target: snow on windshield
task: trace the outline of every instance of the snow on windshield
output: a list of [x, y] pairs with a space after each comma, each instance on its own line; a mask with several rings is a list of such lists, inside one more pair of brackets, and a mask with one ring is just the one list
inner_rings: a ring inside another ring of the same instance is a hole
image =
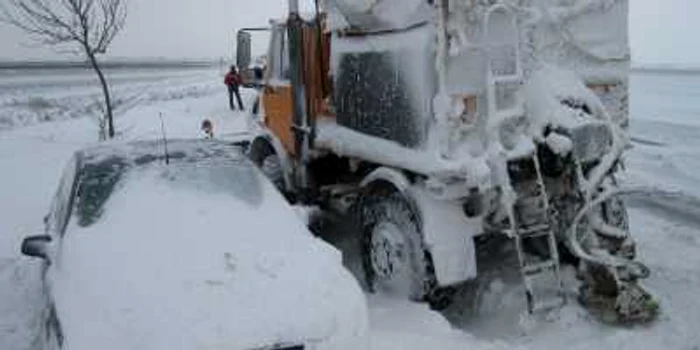
[[124, 160], [118, 157], [111, 157], [100, 162], [86, 164], [82, 171], [77, 188], [75, 202], [75, 213], [77, 217], [79, 226], [84, 227], [89, 226], [98, 220], [101, 214], [103, 206], [113, 191], [125, 168], [125, 164]]
[[[208, 162], [203, 164], [186, 164], [175, 166], [160, 166], [158, 170], [160, 179], [172, 186], [174, 190], [189, 190], [204, 194], [214, 195], [219, 194], [231, 194], [235, 199], [240, 200], [251, 206], [258, 206], [262, 200], [261, 184], [252, 165], [241, 162], [230, 162], [218, 163]], [[138, 178], [139, 174], [134, 174], [134, 178]]]
[[131, 186], [131, 182], [138, 181], [144, 177], [144, 172], [150, 169], [158, 171], [158, 181], [172, 186], [174, 190], [186, 189], [205, 194], [232, 194], [235, 199], [243, 201], [253, 206], [258, 205], [261, 200], [260, 185], [253, 166], [241, 159], [217, 158], [193, 161], [197, 158], [188, 158], [184, 151], [169, 153], [170, 164], [166, 164], [162, 156], [156, 156], [152, 154], [144, 154], [137, 157], [132, 161], [120, 155], [90, 157], [81, 167], [75, 195], [74, 214], [77, 218], [77, 224], [82, 227], [90, 226], [100, 219], [105, 204], [115, 191], [124, 190]]

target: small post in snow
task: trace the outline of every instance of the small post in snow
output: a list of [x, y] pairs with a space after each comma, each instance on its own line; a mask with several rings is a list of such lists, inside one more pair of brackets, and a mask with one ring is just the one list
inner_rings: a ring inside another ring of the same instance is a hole
[[165, 157], [165, 161], [166, 165], [169, 165], [169, 156], [167, 143], [167, 139], [162, 111], [161, 113], [160, 111], [159, 116], [160, 121], [163, 140]]

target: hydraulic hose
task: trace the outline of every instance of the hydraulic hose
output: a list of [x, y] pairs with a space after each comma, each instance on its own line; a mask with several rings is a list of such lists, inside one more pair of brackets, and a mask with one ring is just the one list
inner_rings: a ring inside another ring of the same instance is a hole
[[[580, 237], [578, 237], [578, 226], [583, 219], [590, 216], [591, 211], [601, 205], [606, 201], [613, 197], [621, 195], [640, 194], [648, 193], [649, 189], [639, 188], [618, 188], [604, 192], [595, 199], [589, 202], [581, 209], [574, 219], [567, 235], [568, 242], [573, 254], [584, 260], [595, 263], [619, 267], [627, 266], [631, 264], [629, 260], [611, 255], [598, 255], [594, 253], [587, 252], [580, 244]], [[611, 234], [616, 237], [623, 231], [605, 224], [604, 225], [618, 231]]]

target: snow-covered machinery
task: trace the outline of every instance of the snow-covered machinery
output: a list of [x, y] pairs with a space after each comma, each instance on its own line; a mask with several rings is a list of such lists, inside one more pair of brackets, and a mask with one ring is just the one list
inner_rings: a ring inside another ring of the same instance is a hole
[[[296, 1], [291, 0], [289, 18], [272, 22], [264, 85], [253, 117], [256, 136], [251, 145], [250, 156], [292, 201], [332, 208], [350, 207], [362, 235], [364, 263], [369, 288], [405, 293], [409, 298], [443, 305], [455, 285], [477, 277], [475, 238], [504, 233], [513, 238], [524, 281], [529, 312], [555, 307], [567, 301], [558, 263], [566, 257], [580, 265], [580, 301], [619, 322], [647, 321], [657, 313], [658, 305], [638, 283], [649, 271], [637, 261], [616, 174], [623, 168], [622, 154], [627, 147], [629, 46], [627, 32], [628, 0], [328, 0], [318, 5], [315, 16], [301, 18]], [[247, 64], [245, 55], [238, 54], [239, 64]], [[246, 52], [246, 42], [239, 42], [239, 52]], [[549, 274], [549, 286], [538, 283]]]

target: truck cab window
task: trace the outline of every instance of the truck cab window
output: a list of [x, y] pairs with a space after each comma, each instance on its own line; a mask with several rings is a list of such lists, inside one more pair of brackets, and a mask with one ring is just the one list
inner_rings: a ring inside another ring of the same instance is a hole
[[275, 81], [288, 81], [290, 78], [290, 67], [288, 49], [288, 41], [286, 27], [282, 25], [275, 25], [272, 30], [272, 35], [268, 54], [269, 60], [268, 64], [269, 72], [269, 79]]

